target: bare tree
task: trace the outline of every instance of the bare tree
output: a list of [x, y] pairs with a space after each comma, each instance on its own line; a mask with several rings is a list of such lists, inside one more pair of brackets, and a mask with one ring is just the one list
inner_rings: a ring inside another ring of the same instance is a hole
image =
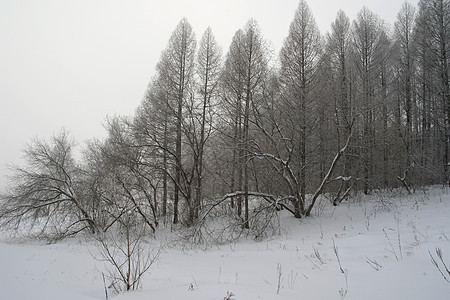
[[433, 127], [438, 131], [429, 134], [429, 139], [435, 137], [434, 141], [430, 140], [427, 142], [440, 145], [431, 150], [436, 153], [430, 157], [439, 157], [438, 161], [434, 164], [441, 169], [441, 181], [445, 183], [449, 181], [448, 167], [450, 147], [449, 145], [450, 135], [450, 93], [449, 80], [450, 72], [449, 67], [450, 35], [450, 1], [446, 0], [438, 0], [424, 1], [419, 1], [418, 23], [416, 28], [419, 53], [421, 74], [420, 78], [421, 84], [421, 99], [424, 107], [424, 129], [429, 130]]
[[233, 126], [233, 143], [234, 171], [232, 175], [232, 185], [236, 190], [234, 177], [237, 175], [237, 189], [242, 191], [242, 197], [237, 197], [238, 205], [238, 215], [241, 216], [242, 210], [242, 199], [244, 206], [244, 227], [249, 228], [249, 194], [248, 196], [250, 182], [249, 159], [250, 149], [252, 140], [251, 135], [251, 119], [253, 115], [252, 111], [256, 108], [262, 96], [264, 83], [267, 77], [268, 67], [268, 50], [260, 32], [259, 27], [255, 20], [250, 19], [243, 30], [237, 31], [234, 37], [227, 56], [223, 78], [225, 104], [231, 113], [231, 118]]
[[[242, 190], [243, 186], [243, 165], [244, 159], [242, 143], [243, 143], [243, 115], [244, 83], [243, 79], [244, 77], [245, 65], [243, 57], [245, 40], [244, 39], [244, 31], [238, 30], [233, 37], [229, 50], [226, 56], [224, 67], [221, 78], [221, 96], [222, 100], [221, 111], [224, 116], [222, 117], [224, 125], [221, 131], [230, 141], [232, 156], [229, 187], [232, 193], [236, 190]], [[240, 196], [237, 199], [231, 198], [231, 205], [234, 206], [235, 199], [237, 202], [237, 213], [240, 217], [242, 213], [242, 200]], [[226, 127], [232, 127], [231, 131], [227, 131]]]
[[[395, 60], [396, 70], [395, 75], [397, 99], [396, 126], [398, 127], [399, 147], [397, 156], [398, 164], [398, 170], [393, 171], [397, 173], [403, 173], [406, 169], [410, 169], [414, 162], [412, 154], [415, 149], [414, 126], [419, 122], [412, 116], [415, 109], [414, 88], [415, 60], [413, 37], [413, 32], [415, 25], [415, 8], [406, 1], [397, 15], [397, 20], [394, 27], [395, 47], [396, 55]], [[402, 177], [397, 177], [402, 181], [403, 185], [409, 190], [406, 180], [406, 176]], [[406, 115], [405, 122], [402, 122], [402, 115]], [[405, 153], [403, 158], [400, 153]]]
[[375, 122], [376, 116], [379, 110], [379, 100], [376, 96], [376, 88], [379, 78], [379, 67], [384, 57], [381, 55], [382, 41], [383, 23], [375, 14], [365, 7], [358, 13], [357, 18], [353, 24], [353, 42], [355, 50], [355, 54], [354, 59], [356, 71], [356, 78], [358, 86], [359, 112], [362, 116], [362, 130], [360, 134], [362, 138], [360, 147], [363, 165], [364, 191], [367, 194], [374, 187], [374, 157], [376, 141], [375, 140], [376, 135]]
[[411, 136], [413, 129], [412, 111], [413, 101], [413, 75], [414, 71], [413, 60], [414, 59], [413, 52], [413, 39], [412, 39], [415, 20], [415, 8], [407, 2], [405, 2], [397, 16], [397, 20], [395, 23], [395, 36], [398, 48], [399, 72], [400, 70], [399, 78], [397, 79], [402, 87], [400, 92], [406, 117], [406, 128], [407, 132], [406, 134], [408, 141], [406, 146], [408, 150], [411, 146]]
[[136, 144], [141, 150], [141, 164], [144, 164], [146, 168], [152, 169], [158, 173], [157, 178], [160, 178], [160, 192], [161, 204], [160, 211], [165, 221], [168, 211], [169, 188], [173, 186], [170, 178], [174, 178], [171, 174], [175, 168], [174, 152], [175, 146], [175, 128], [176, 124], [174, 115], [169, 104], [169, 89], [167, 85], [168, 82], [160, 75], [151, 81], [149, 85], [143, 101], [136, 111], [136, 114], [131, 125]]
[[[175, 130], [176, 134], [175, 141], [175, 152], [166, 152], [173, 156], [174, 162], [175, 174], [173, 178], [174, 194], [173, 224], [179, 223], [179, 203], [180, 193], [183, 192], [187, 202], [192, 201], [190, 191], [192, 183], [192, 176], [193, 172], [188, 173], [184, 172], [183, 163], [183, 130], [184, 116], [183, 109], [187, 101], [193, 97], [191, 88], [193, 83], [194, 63], [196, 43], [195, 36], [190, 25], [186, 19], [182, 19], [171, 36], [167, 47], [163, 54], [160, 62], [157, 67], [159, 80], [165, 84], [167, 95], [167, 108], [172, 115], [175, 122]], [[184, 183], [186, 185], [184, 191], [182, 191]]]
[[155, 241], [148, 238], [146, 227], [136, 221], [132, 215], [128, 214], [124, 214], [119, 219], [115, 228], [107, 233], [96, 236], [99, 245], [98, 250], [99, 253], [94, 252], [92, 255], [98, 260], [106, 262], [106, 276], [110, 282], [109, 286], [116, 294], [125, 291], [135, 290], [141, 287], [141, 280], [144, 275], [157, 260], [161, 251], [161, 246], [155, 245]]
[[[114, 118], [108, 121], [107, 127], [109, 136], [104, 146], [102, 151], [107, 167], [104, 172], [109, 174], [112, 181], [116, 187], [115, 193], [121, 196], [121, 200], [117, 205], [135, 211], [137, 215], [151, 230], [154, 234], [158, 223], [157, 208], [158, 206], [156, 192], [159, 179], [156, 171], [145, 159], [145, 154], [150, 150], [138, 144], [133, 134], [133, 126], [132, 122], [126, 119]], [[126, 212], [123, 208], [118, 211]]]
[[96, 222], [90, 212], [90, 201], [84, 197], [82, 181], [82, 169], [78, 167], [73, 157], [73, 149], [74, 143], [70, 139], [67, 131], [62, 130], [59, 134], [54, 136], [48, 141], [36, 139], [25, 149], [25, 155], [26, 163], [24, 167], [15, 167], [11, 179], [12, 186], [9, 193], [2, 199], [0, 211], [0, 220], [3, 225], [8, 225], [17, 229], [22, 225], [39, 228], [42, 233], [54, 234], [57, 238], [75, 234], [86, 229], [93, 233], [99, 231]]
[[295, 169], [298, 174], [296, 176], [298, 180], [299, 190], [298, 200], [295, 204], [296, 216], [300, 217], [305, 210], [304, 204], [306, 199], [307, 187], [307, 168], [309, 152], [311, 148], [309, 143], [313, 129], [317, 120], [312, 112], [316, 104], [312, 95], [318, 79], [317, 74], [319, 61], [322, 49], [320, 32], [309, 8], [305, 0], [301, 0], [291, 23], [288, 36], [285, 41], [280, 53], [281, 71], [281, 80], [283, 87], [283, 95], [282, 100], [285, 104], [286, 108], [290, 113], [289, 120], [296, 127], [292, 128], [293, 140], [292, 150], [296, 152], [295, 159], [296, 164]]
[[[250, 134], [250, 124], [251, 110], [258, 106], [259, 98], [263, 96], [261, 89], [267, 77], [268, 60], [267, 55], [267, 49], [260, 32], [259, 27], [255, 20], [250, 20], [245, 27], [245, 44], [243, 61], [245, 62], [244, 79], [244, 100], [243, 129], [243, 145], [244, 149], [243, 154], [244, 159], [248, 159], [249, 155], [251, 139]], [[249, 183], [250, 179], [248, 162], [245, 160], [243, 167], [243, 186], [245, 211], [244, 220], [244, 227], [249, 229]]]
[[[337, 141], [338, 149], [345, 142], [345, 138], [349, 136], [351, 132], [355, 115], [355, 109], [354, 105], [351, 68], [352, 70], [351, 57], [352, 45], [350, 20], [343, 11], [339, 11], [334, 22], [331, 24], [331, 33], [327, 37], [327, 44], [326, 51], [330, 61], [328, 72], [324, 77], [330, 79], [325, 83], [332, 86], [332, 96], [335, 100], [334, 107]], [[335, 205], [343, 200], [348, 196], [349, 190], [353, 186], [349, 180], [342, 180], [333, 202]], [[353, 172], [353, 160], [351, 155], [345, 155], [341, 173], [343, 178], [350, 179]]]
[[213, 109], [214, 105], [213, 100], [217, 97], [221, 68], [221, 52], [210, 27], [204, 33], [200, 42], [197, 58], [196, 70], [199, 81], [198, 86], [198, 92], [201, 96], [200, 109], [197, 110], [200, 115], [198, 122], [200, 123], [200, 134], [195, 140], [195, 145], [197, 156], [196, 170], [197, 176], [197, 181], [195, 201], [194, 205], [195, 209], [195, 218], [198, 218], [199, 209], [203, 194], [203, 183], [205, 160], [206, 142], [210, 135], [213, 128]]

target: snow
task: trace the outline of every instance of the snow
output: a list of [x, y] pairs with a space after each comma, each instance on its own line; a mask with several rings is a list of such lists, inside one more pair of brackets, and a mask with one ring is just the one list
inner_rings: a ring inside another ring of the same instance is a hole
[[[200, 247], [181, 245], [168, 246], [143, 279], [141, 289], [118, 295], [109, 294], [110, 299], [125, 300], [169, 299], [222, 300], [230, 293], [234, 295], [229, 299], [410, 299], [449, 299], [450, 286], [431, 262], [430, 253], [437, 259], [435, 248], [442, 248], [444, 260], [450, 265], [450, 192], [435, 187], [412, 195], [361, 196], [337, 207], [319, 202], [314, 216], [301, 220], [293, 219], [289, 213], [281, 213], [282, 232], [281, 236], [256, 242], [250, 238], [226, 245], [217, 246], [204, 250]], [[105, 268], [104, 263], [96, 260], [92, 256], [97, 251], [93, 242], [77, 238], [49, 245], [40, 242], [25, 240], [20, 242], [4, 237], [0, 243], [0, 299], [105, 299], [104, 286], [101, 273]], [[344, 273], [341, 273], [334, 246], [337, 250]], [[381, 203], [380, 199], [390, 207], [390, 212]]]

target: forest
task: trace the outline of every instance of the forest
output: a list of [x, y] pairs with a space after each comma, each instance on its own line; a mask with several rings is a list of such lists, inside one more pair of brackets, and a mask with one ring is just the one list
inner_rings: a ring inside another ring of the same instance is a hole
[[417, 8], [405, 1], [392, 28], [369, 9], [363, 7], [353, 21], [342, 11], [338, 12], [329, 33], [322, 35], [306, 2], [301, 0], [279, 54], [273, 54], [256, 20], [252, 19], [235, 33], [231, 43], [223, 54], [210, 27], [198, 39], [187, 19], [181, 20], [168, 40], [141, 103], [133, 116], [112, 116], [107, 119], [107, 138], [89, 141], [79, 152], [67, 129], [47, 139], [34, 139], [25, 150], [25, 165], [14, 170], [7, 193], [0, 198], [0, 224], [9, 228], [18, 229], [31, 227], [36, 234], [57, 240], [83, 232], [95, 234], [113, 232], [114, 228], [126, 228], [127, 232], [154, 235], [161, 227], [188, 231], [193, 242], [203, 243], [208, 231], [201, 229], [211, 219], [221, 219], [219, 230], [212, 232], [220, 239], [234, 238], [244, 233], [258, 238], [270, 234], [272, 221], [280, 210], [288, 211], [294, 218], [308, 218], [320, 198], [336, 206], [358, 194], [375, 194], [382, 190], [401, 189], [410, 195], [423, 186], [449, 184], [450, 95], [449, 80], [450, 30], [450, 0], [420, 0]]

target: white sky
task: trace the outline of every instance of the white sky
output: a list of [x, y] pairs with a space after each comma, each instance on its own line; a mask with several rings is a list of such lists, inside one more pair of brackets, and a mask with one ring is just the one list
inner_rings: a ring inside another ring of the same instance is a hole
[[[226, 54], [233, 34], [251, 18], [258, 20], [264, 38], [272, 44], [277, 55], [299, 2], [298, 0], [150, 0], [0, 0], [0, 192], [5, 183], [6, 164], [20, 163], [23, 148], [34, 137], [48, 137], [63, 127], [69, 130], [76, 141], [82, 144], [87, 139], [106, 136], [102, 125], [106, 116], [115, 114], [130, 115], [139, 104], [170, 35], [182, 17], [186, 17], [193, 27], [198, 40], [209, 24]], [[343, 9], [352, 20], [364, 5], [392, 25], [404, 0], [367, 0], [355, 1], [309, 0], [308, 2], [322, 33], [328, 31], [331, 23], [335, 18], [338, 9]], [[418, 0], [410, 0], [412, 4], [417, 5]]]

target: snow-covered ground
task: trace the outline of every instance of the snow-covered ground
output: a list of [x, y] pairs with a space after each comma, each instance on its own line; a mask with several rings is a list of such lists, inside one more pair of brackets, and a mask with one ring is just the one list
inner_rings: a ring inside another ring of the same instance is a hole
[[[335, 208], [330, 205], [319, 205], [316, 214], [320, 211], [320, 215], [298, 221], [287, 215], [281, 215], [281, 222], [285, 228], [281, 236], [257, 242], [248, 239], [235, 243], [205, 250], [175, 246], [165, 249], [158, 260], [143, 279], [142, 288], [136, 291], [118, 295], [109, 295], [110, 299], [125, 300], [170, 299], [221, 300], [227, 297], [237, 300], [266, 299], [409, 299], [450, 299], [450, 285], [431, 262], [430, 252], [440, 264], [436, 254], [436, 247], [442, 249], [443, 257], [450, 268], [450, 192], [436, 188], [409, 196], [381, 197], [363, 197]], [[0, 243], [0, 299], [14, 300], [19, 299], [105, 299], [104, 286], [101, 273], [104, 269], [103, 263], [95, 260], [91, 254], [97, 252], [93, 243], [73, 239], [50, 245], [34, 241], [13, 242], [5, 238]], [[395, 207], [389, 212], [384, 209], [381, 200], [395, 203]], [[336, 248], [341, 265], [336, 257]]]

